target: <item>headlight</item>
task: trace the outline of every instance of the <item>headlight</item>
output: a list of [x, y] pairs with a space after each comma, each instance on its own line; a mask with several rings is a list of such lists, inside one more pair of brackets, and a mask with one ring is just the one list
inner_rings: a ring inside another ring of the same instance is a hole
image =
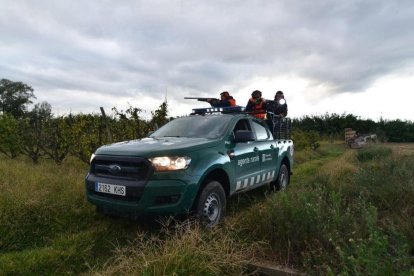
[[149, 159], [157, 171], [163, 171], [182, 170], [188, 168], [189, 165], [191, 161], [191, 158], [187, 157], [157, 157]]
[[91, 164], [94, 158], [95, 158], [95, 154], [93, 152], [90, 158], [90, 162]]

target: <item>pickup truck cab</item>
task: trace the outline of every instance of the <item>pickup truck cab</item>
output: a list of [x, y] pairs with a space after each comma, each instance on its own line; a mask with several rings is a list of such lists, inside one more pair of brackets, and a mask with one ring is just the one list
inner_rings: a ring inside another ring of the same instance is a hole
[[120, 213], [130, 215], [167, 214], [174, 215], [195, 213], [205, 227], [215, 226], [224, 215], [228, 198], [237, 193], [244, 192], [265, 185], [270, 185], [277, 189], [285, 189], [288, 185], [292, 169], [294, 148], [292, 140], [287, 138], [275, 139], [266, 122], [249, 115], [241, 113], [210, 113], [206, 112], [174, 119], [146, 138], [107, 145], [98, 148], [91, 158], [90, 170], [85, 179], [87, 200], [97, 206], [97, 210], [106, 213]]

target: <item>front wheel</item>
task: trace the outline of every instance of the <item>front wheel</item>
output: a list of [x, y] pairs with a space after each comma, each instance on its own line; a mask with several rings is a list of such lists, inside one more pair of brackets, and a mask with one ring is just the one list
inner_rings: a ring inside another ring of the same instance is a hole
[[274, 184], [274, 188], [277, 190], [286, 190], [290, 180], [290, 176], [289, 171], [286, 165], [284, 164], [283, 163], [280, 167], [278, 177]]
[[197, 202], [196, 214], [200, 222], [204, 227], [211, 228], [217, 225], [224, 216], [226, 209], [226, 198], [224, 190], [222, 186], [219, 182], [215, 181], [211, 181], [204, 187], [201, 193]]

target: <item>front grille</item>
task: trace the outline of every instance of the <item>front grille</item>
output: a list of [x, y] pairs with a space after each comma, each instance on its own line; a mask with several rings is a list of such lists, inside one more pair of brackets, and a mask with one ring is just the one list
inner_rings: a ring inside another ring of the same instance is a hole
[[120, 179], [140, 181], [149, 179], [153, 172], [153, 168], [151, 164], [147, 159], [138, 157], [111, 156], [103, 156], [97, 155], [91, 163], [90, 172], [96, 176], [100, 177], [111, 178], [116, 178]]

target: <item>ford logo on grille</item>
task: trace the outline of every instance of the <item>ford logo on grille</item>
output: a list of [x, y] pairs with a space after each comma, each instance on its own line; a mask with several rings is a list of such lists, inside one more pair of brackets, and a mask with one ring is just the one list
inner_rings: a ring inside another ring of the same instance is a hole
[[115, 164], [111, 164], [110, 166], [109, 164], [108, 171], [112, 174], [116, 174], [120, 172], [121, 171], [121, 167], [119, 165]]

